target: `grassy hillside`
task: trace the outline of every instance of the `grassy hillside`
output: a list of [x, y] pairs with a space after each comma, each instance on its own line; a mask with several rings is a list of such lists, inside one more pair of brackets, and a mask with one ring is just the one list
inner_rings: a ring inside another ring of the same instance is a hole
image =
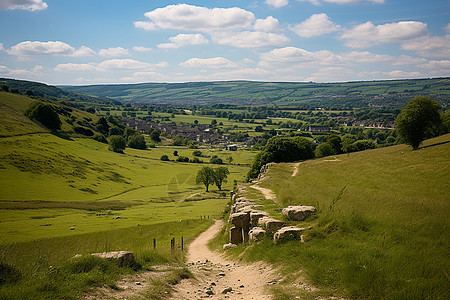
[[[450, 134], [426, 141], [420, 150], [412, 151], [410, 147], [402, 145], [301, 162], [297, 176], [291, 177], [295, 165], [286, 163], [274, 165], [261, 185], [273, 189], [282, 204], [278, 206], [266, 201], [260, 201], [276, 216], [281, 208], [292, 204], [315, 205], [318, 210], [317, 217], [298, 224], [302, 227], [314, 226], [307, 234], [308, 242], [304, 244], [294, 241], [275, 246], [269, 241], [247, 248], [243, 256], [250, 260], [262, 259], [285, 267], [283, 271], [288, 277], [287, 282], [298, 280], [298, 276], [305, 276], [314, 285], [321, 287], [322, 292], [308, 292], [292, 285], [278, 291], [280, 299], [291, 299], [289, 295], [303, 295], [306, 299], [327, 293], [356, 299], [446, 299], [450, 291], [449, 273], [450, 267], [449, 247], [450, 211]], [[262, 197], [255, 189], [247, 188], [247, 197]]]
[[[125, 149], [124, 154], [108, 151], [108, 145], [90, 139], [51, 132], [28, 119], [22, 112], [36, 99], [12, 93], [0, 92], [0, 265], [0, 299], [77, 299], [92, 286], [106, 284], [115, 287], [115, 282], [121, 275], [162, 263], [170, 263], [176, 266], [184, 259], [179, 248], [181, 236], [187, 243], [212, 223], [212, 219], [221, 217], [229, 199], [228, 191], [233, 188], [234, 180], [243, 181], [249, 163], [253, 160], [255, 153], [251, 151], [226, 152], [213, 149], [201, 149], [205, 155], [217, 155], [224, 159], [232, 155], [234, 164], [227, 166], [231, 173], [221, 192], [212, 186], [207, 194], [202, 186], [195, 184], [195, 174], [204, 164], [174, 162], [173, 150], [177, 150], [180, 155], [193, 158], [193, 149], [168, 147], [154, 148], [146, 150]], [[119, 269], [114, 264], [86, 258], [78, 262], [71, 259], [74, 255], [116, 250], [129, 250], [135, 253], [138, 263], [135, 269]], [[63, 121], [62, 132], [70, 132], [74, 126], [65, 119], [72, 118], [86, 122], [87, 126], [98, 119], [95, 115], [72, 108], [70, 116], [60, 115]], [[170, 238], [177, 238], [177, 248], [175, 252], [170, 251]], [[165, 153], [172, 161], [164, 162], [159, 159]], [[153, 238], [157, 238], [157, 249], [153, 250]], [[63, 105], [52, 103], [63, 110]]]
[[7, 86], [11, 90], [17, 90], [15, 91], [21, 94], [25, 94], [27, 91], [31, 91], [35, 96], [43, 97], [54, 100], [65, 100], [71, 102], [76, 101], [77, 103], [102, 104], [106, 104], [117, 103], [116, 101], [104, 97], [100, 97], [83, 95], [73, 92], [63, 90], [54, 86], [48, 85], [42, 83], [20, 80], [11, 79], [5, 78], [0, 78], [0, 86]]
[[65, 86], [60, 88], [69, 91], [102, 97], [108, 97], [125, 102], [158, 103], [197, 105], [218, 103], [254, 105], [266, 104], [285, 105], [295, 105], [309, 107], [334, 107], [339, 108], [352, 107], [366, 107], [370, 106], [381, 107], [402, 107], [412, 98], [419, 96], [429, 96], [444, 103], [448, 103], [450, 99], [450, 78], [436, 78], [432, 79], [398, 80], [386, 81], [335, 83], [279, 83], [242, 81], [222, 82], [165, 83], [152, 83], [113, 85], [76, 86]]

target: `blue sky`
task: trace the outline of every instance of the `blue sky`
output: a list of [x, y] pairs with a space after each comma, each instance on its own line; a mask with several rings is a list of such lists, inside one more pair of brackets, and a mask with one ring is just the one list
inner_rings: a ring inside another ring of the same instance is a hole
[[330, 82], [450, 76], [450, 0], [242, 0], [178, 1], [90, 0], [0, 0], [0, 77], [30, 80], [48, 83], [77, 85], [111, 83], [168, 82], [227, 80], [298, 81]]

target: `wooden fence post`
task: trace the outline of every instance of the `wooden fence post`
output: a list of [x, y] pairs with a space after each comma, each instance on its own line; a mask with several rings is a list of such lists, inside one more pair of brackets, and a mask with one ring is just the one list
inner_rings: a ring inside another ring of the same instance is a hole
[[184, 248], [184, 240], [182, 235], [181, 240], [181, 249], [183, 252]]
[[155, 251], [156, 247], [156, 238], [153, 238], [153, 248]]

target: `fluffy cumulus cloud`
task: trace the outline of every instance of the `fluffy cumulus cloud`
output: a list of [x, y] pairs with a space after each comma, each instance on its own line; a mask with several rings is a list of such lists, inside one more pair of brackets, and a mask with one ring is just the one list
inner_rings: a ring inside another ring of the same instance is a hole
[[292, 47], [286, 47], [284, 48], [275, 49], [266, 53], [262, 53], [260, 56], [260, 60], [259, 65], [265, 67], [280, 65], [293, 66], [293, 65], [306, 64], [313, 63], [311, 64], [325, 65], [342, 63], [342, 58], [339, 56], [327, 50], [323, 50], [311, 52], [300, 48]]
[[5, 49], [3, 43], [0, 43], [0, 51], [5, 51]]
[[265, 2], [266, 4], [277, 8], [281, 7], [286, 6], [289, 4], [288, 0], [266, 0]]
[[96, 53], [88, 47], [83, 46], [77, 49], [65, 43], [58, 41], [50, 41], [46, 42], [34, 41], [26, 41], [13, 46], [7, 51], [8, 54], [23, 57], [27, 57], [39, 55], [44, 55], [67, 56], [78, 57], [94, 55]]
[[102, 49], [99, 51], [99, 55], [105, 57], [121, 57], [130, 55], [128, 50], [121, 47], [116, 47], [114, 48]]
[[401, 48], [405, 50], [413, 51], [422, 56], [427, 57], [450, 57], [450, 35], [447, 35], [443, 37], [436, 36], [432, 37], [430, 36], [426, 36], [411, 40], [402, 43]]
[[297, 35], [304, 37], [311, 37], [318, 36], [326, 34], [340, 30], [340, 26], [335, 24], [329, 19], [328, 15], [324, 13], [319, 14], [315, 14], [310, 17], [301, 23], [291, 28]]
[[427, 24], [415, 21], [408, 21], [389, 23], [375, 26], [371, 21], [357, 25], [350, 29], [346, 29], [340, 37], [345, 40], [345, 45], [352, 48], [363, 48], [372, 46], [383, 43], [401, 43], [410, 40], [428, 35]]
[[283, 46], [289, 42], [289, 38], [284, 35], [258, 31], [254, 32], [246, 31], [240, 32], [233, 32], [235, 33], [222, 32], [214, 33], [212, 36], [214, 42], [218, 44], [232, 46], [240, 48], [253, 48], [276, 47]]
[[46, 3], [41, 0], [1, 0], [0, 3], [0, 9], [5, 10], [17, 10], [15, 9], [24, 10], [35, 11], [42, 10], [46, 9], [48, 7], [47, 3]]
[[232, 68], [236, 67], [236, 64], [229, 60], [225, 58], [221, 57], [215, 57], [213, 58], [209, 58], [205, 59], [199, 58], [193, 58], [186, 60], [186, 61], [179, 64], [180, 66], [190, 68], [200, 68], [213, 69], [228, 68]]
[[263, 31], [268, 32], [277, 30], [279, 27], [279, 21], [275, 18], [271, 16], [270, 16], [265, 19], [257, 19], [255, 22], [254, 29], [257, 31]]
[[185, 4], [170, 5], [145, 13], [145, 16], [151, 21], [139, 21], [134, 23], [135, 27], [147, 30], [153, 30], [158, 28], [165, 29], [192, 30], [191, 31], [209, 32], [219, 30], [232, 30], [246, 28], [250, 28], [255, 19], [255, 17], [253, 13], [238, 7], [226, 8], [209, 8], [196, 6]]
[[43, 75], [44, 66], [38, 65], [34, 66], [31, 70], [17, 69], [13, 69], [9, 68], [6, 66], [0, 65], [0, 75], [3, 76], [7, 77], [24, 79], [25, 78], [34, 79], [34, 80]]
[[207, 44], [210, 42], [200, 34], [178, 34], [177, 36], [171, 37], [168, 39], [172, 42], [168, 43], [159, 44], [157, 48], [161, 48], [165, 49], [170, 48], [172, 49], [191, 45], [202, 45]]

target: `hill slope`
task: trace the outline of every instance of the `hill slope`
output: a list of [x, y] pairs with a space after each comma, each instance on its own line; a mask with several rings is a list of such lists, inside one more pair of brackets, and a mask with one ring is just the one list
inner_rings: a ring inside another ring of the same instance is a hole
[[[248, 259], [263, 259], [285, 266], [285, 273], [291, 276], [301, 268], [314, 284], [329, 290], [332, 295], [338, 289], [338, 294], [346, 297], [362, 299], [445, 299], [449, 291], [448, 271], [450, 267], [448, 233], [450, 229], [450, 197], [450, 134], [425, 141], [423, 149], [413, 151], [407, 145], [402, 145], [306, 161], [299, 164], [297, 173], [292, 177], [295, 165], [284, 163], [271, 166], [268, 175], [260, 185], [273, 189], [282, 207], [296, 204], [313, 205], [318, 209], [317, 218], [296, 224], [302, 227], [314, 226], [312, 230], [305, 233], [310, 242], [303, 244], [293, 241], [279, 245], [268, 243], [258, 244], [244, 252]], [[266, 201], [262, 203], [277, 213], [281, 209]], [[293, 295], [302, 294], [300, 290], [294, 288]], [[256, 198], [254, 189], [252, 193], [249, 197]]]
[[448, 103], [450, 99], [450, 78], [437, 78], [433, 79], [398, 80], [386, 81], [333, 83], [288, 83], [237, 81], [225, 82], [160, 83], [152, 83], [113, 85], [74, 86], [61, 86], [63, 90], [103, 97], [107, 97], [126, 102], [157, 103], [198, 105], [219, 103], [234, 104], [261, 104], [292, 105], [318, 107], [329, 107], [333, 106], [337, 108], [374, 106], [378, 107], [393, 106], [399, 107], [403, 106], [412, 98], [418, 96], [429, 96], [444, 103]]

